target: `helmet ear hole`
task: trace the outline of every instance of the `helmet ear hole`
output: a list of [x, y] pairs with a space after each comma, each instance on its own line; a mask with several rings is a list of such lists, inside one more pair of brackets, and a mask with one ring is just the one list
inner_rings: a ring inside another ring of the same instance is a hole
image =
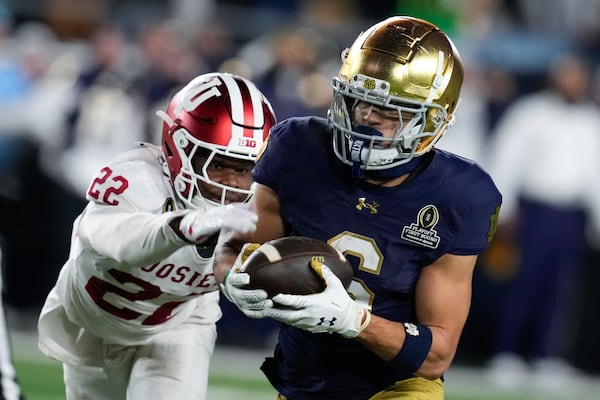
[[176, 144], [179, 148], [184, 149], [189, 145], [189, 141], [186, 136], [184, 132], [182, 130], [178, 130], [174, 135], [174, 140]]

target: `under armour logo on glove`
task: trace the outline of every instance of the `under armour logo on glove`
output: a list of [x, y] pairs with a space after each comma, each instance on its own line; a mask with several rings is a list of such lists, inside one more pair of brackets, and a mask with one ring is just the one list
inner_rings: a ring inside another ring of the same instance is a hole
[[338, 319], [334, 317], [330, 320], [325, 319], [325, 317], [321, 317], [318, 323], [317, 322], [317, 326], [321, 326], [326, 323], [328, 323], [328, 326], [334, 326], [334, 322]]
[[[360, 305], [351, 298], [340, 279], [335, 275], [327, 265], [313, 259], [310, 264], [314, 271], [322, 277], [326, 285], [325, 290], [319, 293], [306, 295], [278, 294], [272, 298], [274, 306], [260, 311], [260, 317], [269, 317], [292, 326], [314, 333], [337, 333], [347, 338], [354, 338], [361, 332], [363, 318], [366, 322], [364, 326], [368, 325], [370, 315], [364, 305]], [[325, 315], [329, 317], [318, 317]]]

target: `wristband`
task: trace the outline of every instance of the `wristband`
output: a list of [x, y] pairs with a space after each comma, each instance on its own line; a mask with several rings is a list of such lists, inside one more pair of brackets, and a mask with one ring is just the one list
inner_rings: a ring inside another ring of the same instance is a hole
[[404, 345], [398, 354], [388, 362], [394, 369], [403, 375], [412, 376], [420, 367], [426, 358], [431, 348], [432, 340], [432, 331], [425, 325], [414, 323], [405, 322], [403, 325], [406, 333]]

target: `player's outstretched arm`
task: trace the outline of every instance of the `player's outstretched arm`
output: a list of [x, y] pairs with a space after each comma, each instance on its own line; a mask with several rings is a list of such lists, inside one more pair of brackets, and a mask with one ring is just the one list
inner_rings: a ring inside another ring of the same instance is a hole
[[257, 216], [244, 204], [231, 204], [210, 209], [206, 211], [200, 210], [190, 211], [178, 221], [172, 221], [177, 223], [171, 223], [172, 228], [185, 240], [190, 243], [197, 244], [204, 242], [209, 237], [222, 230], [246, 233], [254, 231], [256, 226]]
[[256, 229], [252, 232], [245, 233], [235, 232], [224, 232], [220, 237], [215, 253], [214, 272], [218, 283], [223, 283], [225, 277], [234, 264], [245, 243], [261, 243], [284, 236], [285, 232], [283, 219], [280, 213], [280, 207], [278, 198], [274, 192], [266, 186], [260, 184], [256, 184], [255, 192], [249, 203], [249, 207], [258, 217], [256, 224]]

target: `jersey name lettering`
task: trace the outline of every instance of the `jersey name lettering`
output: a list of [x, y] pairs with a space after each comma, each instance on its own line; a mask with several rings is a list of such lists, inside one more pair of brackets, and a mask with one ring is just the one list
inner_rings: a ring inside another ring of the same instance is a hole
[[215, 278], [213, 273], [206, 274], [202, 274], [196, 271], [192, 271], [190, 267], [184, 265], [180, 266], [176, 266], [171, 263], [162, 264], [158, 262], [154, 264], [140, 269], [145, 272], [151, 273], [158, 278], [167, 279], [175, 283], [183, 283], [187, 286], [192, 286], [202, 288], [208, 288], [216, 284]]

